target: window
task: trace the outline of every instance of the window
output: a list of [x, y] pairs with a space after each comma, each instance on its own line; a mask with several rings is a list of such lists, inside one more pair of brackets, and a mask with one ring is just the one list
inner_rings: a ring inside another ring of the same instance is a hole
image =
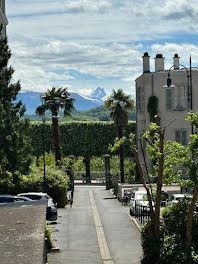
[[172, 89], [166, 89], [166, 110], [168, 111], [172, 110]]
[[137, 110], [140, 111], [144, 111], [144, 88], [142, 87], [137, 87], [137, 95], [136, 102]]
[[187, 145], [187, 131], [185, 130], [176, 130], [175, 133], [175, 141], [176, 141], [182, 144], [183, 145]]
[[166, 90], [166, 110], [169, 111], [173, 110], [176, 111], [181, 111], [186, 109], [187, 107], [187, 101], [186, 90], [184, 85], [178, 85]]
[[27, 194], [24, 195], [24, 196], [31, 199], [32, 200], [39, 200], [43, 197], [42, 196], [30, 194], [25, 195]]
[[174, 88], [174, 110], [184, 110], [186, 107], [186, 103], [185, 88], [183, 85], [179, 85], [175, 87]]

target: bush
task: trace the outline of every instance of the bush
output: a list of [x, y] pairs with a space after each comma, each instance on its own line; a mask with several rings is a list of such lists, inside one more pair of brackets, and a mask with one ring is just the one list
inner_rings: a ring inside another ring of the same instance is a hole
[[143, 227], [141, 233], [142, 244], [144, 256], [142, 262], [144, 264], [161, 264], [160, 259], [159, 261], [160, 249], [161, 240], [160, 240], [154, 236], [154, 231], [153, 233], [154, 227], [151, 221], [148, 221]]
[[190, 251], [185, 250], [186, 229], [186, 225], [188, 209], [189, 205], [188, 201], [184, 199], [184, 200], [172, 206], [165, 209], [162, 214], [164, 223], [163, 225], [164, 233], [164, 239], [160, 254], [161, 264], [167, 264], [172, 263], [174, 264], [189, 263], [193, 264], [198, 263], [198, 218], [197, 207], [194, 213], [193, 223], [192, 236], [192, 246]]
[[47, 241], [47, 249], [49, 250], [53, 248], [54, 246], [52, 239], [52, 230], [49, 224], [49, 223], [46, 222], [45, 233], [45, 237]]
[[[69, 179], [64, 170], [64, 168], [55, 166], [49, 166], [47, 167], [46, 168], [46, 186], [47, 192], [53, 199], [55, 203], [57, 203], [58, 207], [63, 207], [66, 205], [67, 201], [67, 192], [69, 184]], [[29, 175], [25, 176], [22, 176], [18, 185], [16, 188], [18, 193], [19, 192], [38, 192], [43, 191], [43, 168], [39, 167], [34, 167]]]
[[7, 172], [0, 172], [0, 194], [9, 194], [14, 192], [15, 185], [13, 183], [13, 178], [11, 173]]
[[153, 227], [150, 221], [146, 223], [142, 230], [142, 243], [144, 254], [144, 258], [142, 263], [148, 264], [152, 263], [153, 264], [194, 264], [198, 263], [198, 206], [194, 213], [193, 223], [192, 240], [192, 247], [188, 252], [185, 248], [186, 228], [187, 215], [189, 203], [186, 199], [172, 206], [165, 208], [162, 213], [162, 220], [160, 234], [160, 239], [157, 241], [153, 235]]

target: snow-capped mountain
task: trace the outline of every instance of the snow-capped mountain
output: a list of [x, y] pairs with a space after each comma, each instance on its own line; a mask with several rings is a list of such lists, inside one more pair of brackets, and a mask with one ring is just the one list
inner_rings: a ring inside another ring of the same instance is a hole
[[[69, 91], [71, 95], [71, 97], [75, 99], [74, 105], [77, 110], [82, 110], [84, 111], [89, 110], [96, 107], [104, 104], [103, 100], [100, 99], [100, 94], [103, 95], [103, 94], [106, 95], [106, 94], [103, 88], [102, 88], [99, 87], [92, 91], [94, 92], [95, 90], [95, 95], [96, 97], [91, 96], [93, 95], [87, 96], [85, 96], [79, 93], [73, 91]], [[17, 101], [21, 100], [26, 107], [26, 114], [35, 114], [35, 111], [38, 106], [41, 105], [41, 98], [40, 100], [41, 93], [37, 92], [30, 91], [26, 91], [21, 93], [17, 95]], [[98, 99], [97, 97], [98, 94]], [[100, 93], [99, 91], [100, 89]]]
[[103, 100], [103, 99], [106, 95], [106, 93], [104, 89], [105, 88], [98, 87], [95, 89], [93, 89], [92, 93], [90, 95], [91, 98], [95, 98], [98, 99]]

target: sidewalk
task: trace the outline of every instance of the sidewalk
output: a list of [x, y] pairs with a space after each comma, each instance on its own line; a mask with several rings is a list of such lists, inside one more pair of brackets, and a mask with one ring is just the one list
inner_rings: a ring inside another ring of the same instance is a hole
[[52, 225], [53, 233], [53, 238], [56, 240], [55, 243], [60, 249], [60, 253], [52, 253], [48, 254], [48, 263], [51, 264], [105, 264], [139, 264], [142, 253], [140, 234], [128, 215], [128, 210], [122, 207], [120, 203], [115, 199], [112, 196], [109, 191], [106, 191], [104, 187], [92, 186], [77, 186], [75, 188], [73, 208], [59, 209], [59, 217], [56, 225]]

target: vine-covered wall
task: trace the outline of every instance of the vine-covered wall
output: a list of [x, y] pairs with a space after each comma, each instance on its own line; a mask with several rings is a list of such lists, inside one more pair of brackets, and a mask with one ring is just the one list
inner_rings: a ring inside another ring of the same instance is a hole
[[[113, 144], [114, 141], [117, 136], [117, 129], [113, 122], [63, 122], [59, 124], [61, 140], [61, 147], [62, 153], [66, 156], [70, 155], [79, 156], [89, 156], [87, 157], [95, 156], [99, 156], [103, 155], [108, 152], [108, 148], [109, 144]], [[32, 142], [35, 156], [40, 156], [43, 152], [43, 147], [45, 144], [45, 149], [48, 153], [51, 149], [53, 152], [53, 142], [51, 126], [50, 122], [45, 124], [37, 122], [33, 122], [32, 125]], [[135, 122], [129, 122], [128, 126], [124, 130], [124, 135], [127, 136], [131, 133], [135, 131]]]

